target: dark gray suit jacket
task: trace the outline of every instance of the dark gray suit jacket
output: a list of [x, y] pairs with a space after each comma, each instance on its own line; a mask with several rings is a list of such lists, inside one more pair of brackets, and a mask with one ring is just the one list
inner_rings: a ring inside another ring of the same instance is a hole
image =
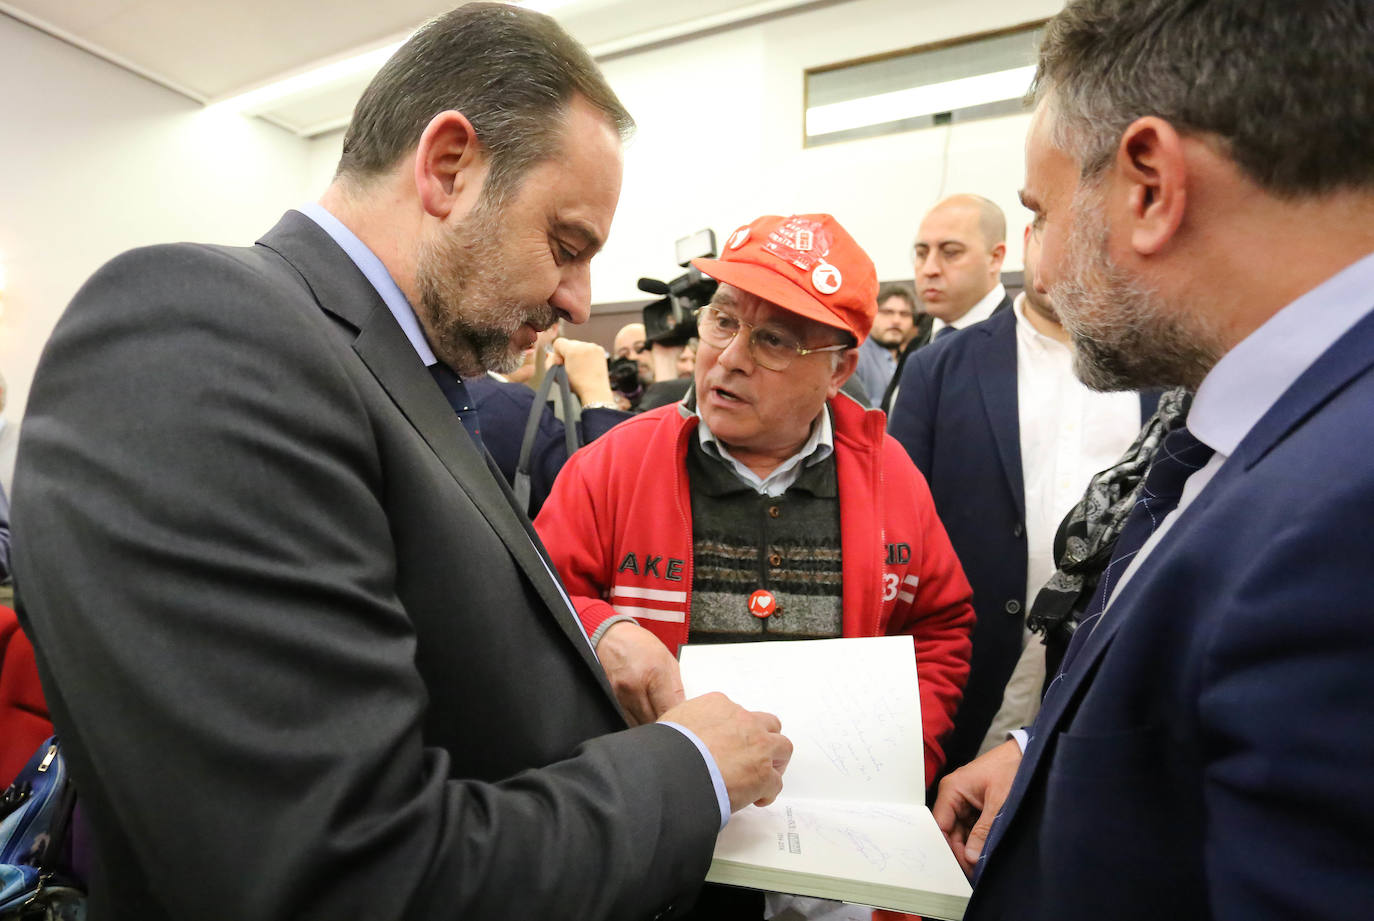
[[708, 864], [720, 815], [708, 771], [690, 741], [667, 726], [627, 729], [605, 677], [537, 550], [537, 539], [466, 434], [381, 299], [346, 255], [313, 222], [292, 211], [254, 247], [237, 249], [182, 244], [132, 251], [107, 264], [79, 292], [45, 350], [32, 388], [15, 487], [16, 565], [26, 627], [35, 641], [46, 692], [94, 830], [100, 861], [92, 919], [646, 918], [690, 899]]

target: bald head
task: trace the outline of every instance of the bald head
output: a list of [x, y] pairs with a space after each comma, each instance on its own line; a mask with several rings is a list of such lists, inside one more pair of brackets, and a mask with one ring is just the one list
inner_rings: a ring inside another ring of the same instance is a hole
[[988, 199], [973, 194], [961, 194], [947, 197], [928, 212], [921, 224], [914, 251], [916, 286], [927, 313], [947, 323], [954, 323], [997, 286], [1005, 250], [1006, 222], [1002, 210]]
[[998, 244], [1006, 244], [1006, 218], [1000, 207], [990, 200], [978, 195], [965, 193], [947, 197], [930, 210], [928, 216], [943, 212], [956, 212], [975, 222], [977, 230], [989, 251]]
[[642, 323], [631, 323], [622, 327], [613, 339], [613, 353], [615, 357], [634, 359], [639, 366], [641, 381], [647, 384], [654, 380], [651, 347], [646, 341], [646, 326]]

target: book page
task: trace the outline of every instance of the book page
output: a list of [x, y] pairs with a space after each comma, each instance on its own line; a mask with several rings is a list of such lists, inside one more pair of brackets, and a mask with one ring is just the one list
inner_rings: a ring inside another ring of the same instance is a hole
[[718, 838], [716, 859], [761, 866], [773, 866], [793, 873], [850, 880], [881, 886], [919, 886], [921, 890], [966, 898], [970, 886], [926, 807], [783, 798], [767, 807], [750, 807], [736, 814]]
[[794, 743], [794, 754], [784, 777], [784, 794], [789, 797], [924, 805], [924, 755], [913, 640], [904, 637], [893, 637], [684, 646], [680, 658], [687, 697], [720, 690], [747, 709], [773, 712], [782, 722], [782, 732]]

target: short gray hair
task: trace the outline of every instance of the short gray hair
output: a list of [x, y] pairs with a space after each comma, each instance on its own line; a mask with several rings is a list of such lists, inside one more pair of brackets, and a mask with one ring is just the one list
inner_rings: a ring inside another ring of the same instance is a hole
[[563, 117], [574, 96], [580, 96], [601, 112], [624, 139], [635, 124], [587, 51], [549, 16], [503, 3], [467, 3], [427, 23], [383, 66], [359, 100], [346, 133], [337, 176], [361, 182], [385, 172], [417, 144], [426, 126], [440, 111], [462, 111], [492, 158], [486, 191], [496, 196], [512, 188], [530, 167], [554, 155], [562, 139]]
[[1294, 197], [1374, 186], [1374, 83], [1371, 79], [1371, 51], [1374, 47], [1374, 4], [1366, 0], [1073, 0], [1046, 26], [1032, 96], [1051, 99], [1054, 143], [1080, 160], [1084, 179], [1098, 175], [1112, 160], [1123, 131], [1139, 117], [1159, 116], [1184, 133], [1211, 135], [1250, 179], [1275, 196]]

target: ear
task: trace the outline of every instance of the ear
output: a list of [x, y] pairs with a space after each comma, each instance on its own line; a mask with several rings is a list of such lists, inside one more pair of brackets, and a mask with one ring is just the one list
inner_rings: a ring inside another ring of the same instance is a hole
[[1182, 138], [1170, 123], [1158, 117], [1149, 116], [1138, 119], [1127, 127], [1119, 144], [1114, 168], [1116, 181], [1124, 184], [1130, 245], [1139, 255], [1152, 255], [1163, 249], [1175, 235], [1182, 222], [1187, 203], [1187, 165]]
[[445, 219], [457, 209], [466, 210], [463, 203], [474, 203], [480, 192], [488, 168], [488, 157], [469, 120], [460, 112], [448, 110], [434, 116], [424, 130], [416, 149], [414, 161], [414, 180], [420, 202], [427, 213], [441, 220]]
[[840, 357], [831, 376], [827, 392], [827, 399], [834, 398], [839, 392], [844, 383], [849, 379], [856, 370], [859, 358], [859, 352], [857, 347], [839, 353]]
[[1000, 274], [1001, 269], [1006, 253], [1006, 246], [1004, 242], [998, 242], [990, 251], [990, 273], [994, 278]]

